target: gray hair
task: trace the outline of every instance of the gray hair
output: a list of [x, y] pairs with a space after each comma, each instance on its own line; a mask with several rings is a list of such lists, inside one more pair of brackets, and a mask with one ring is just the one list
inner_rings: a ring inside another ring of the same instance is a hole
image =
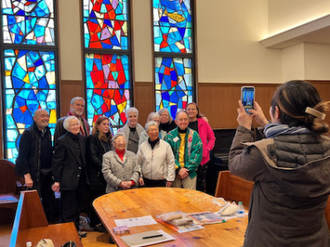
[[66, 117], [63, 123], [63, 125], [64, 129], [68, 131], [70, 123], [73, 121], [71, 120], [77, 120], [80, 126], [80, 122], [78, 118], [74, 116], [69, 116], [67, 117]]
[[84, 98], [78, 96], [73, 98], [72, 97], [70, 104], [74, 104], [76, 101], [81, 100], [85, 102]]
[[169, 115], [170, 121], [169, 122], [170, 124], [173, 120], [173, 118], [172, 118], [170, 113], [168, 109], [167, 108], [163, 108], [159, 110], [158, 113], [160, 115], [165, 112], [167, 112]]
[[115, 141], [118, 137], [123, 136], [125, 139], [126, 141], [126, 137], [124, 133], [122, 132], [117, 131], [119, 132], [115, 133], [117, 134], [113, 136], [115, 137], [112, 138], [112, 143], [115, 144]]
[[138, 117], [139, 113], [140, 112], [136, 109], [138, 108], [132, 107], [131, 107], [127, 109], [126, 111], [126, 115], [127, 119], [129, 115], [131, 113], [136, 113]]
[[156, 117], [160, 118], [160, 115], [156, 112], [154, 113], [150, 116], [150, 121], [152, 121], [156, 118], [158, 118]]
[[158, 125], [155, 121], [150, 120], [152, 121], [149, 121], [147, 124], [146, 122], [145, 129], [148, 133], [149, 128], [152, 126], [156, 126], [158, 130], [159, 126]]
[[152, 116], [156, 113], [154, 112], [150, 112], [152, 113], [149, 113], [147, 120], [147, 122], [151, 121], [152, 120]]

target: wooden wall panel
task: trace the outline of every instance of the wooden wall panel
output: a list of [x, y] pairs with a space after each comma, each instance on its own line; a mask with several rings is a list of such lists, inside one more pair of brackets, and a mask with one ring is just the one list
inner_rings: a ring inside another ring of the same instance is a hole
[[[241, 87], [247, 84], [217, 83], [200, 83], [198, 86], [198, 103], [200, 110], [209, 120], [210, 125], [213, 129], [224, 128], [236, 128], [237, 124], [236, 120], [237, 116], [238, 101], [240, 98]], [[253, 85], [256, 89], [256, 100], [262, 108], [267, 118], [270, 118], [269, 111], [271, 99], [279, 84], [255, 84]], [[330, 81], [310, 81], [317, 89], [323, 101], [330, 101]], [[330, 123], [330, 112], [326, 118], [326, 122]], [[255, 127], [256, 123], [254, 123]]]
[[[209, 120], [210, 125], [213, 129], [224, 128], [236, 128], [238, 125], [236, 121], [237, 115], [238, 101], [240, 98], [241, 91], [241, 87], [246, 85], [249, 86], [252, 84], [243, 84], [221, 83], [202, 83], [198, 85], [198, 103], [200, 110]], [[264, 111], [265, 115], [269, 118], [269, 114], [268, 113], [270, 105], [270, 100], [278, 85], [279, 84], [256, 84], [258, 85], [253, 85], [256, 89], [256, 100]]]
[[144, 127], [148, 116], [151, 112], [155, 111], [155, 103], [154, 84], [151, 82], [135, 82], [134, 99], [135, 103], [134, 105], [139, 111], [139, 123]]
[[85, 85], [83, 81], [62, 80], [60, 83], [60, 116], [57, 117], [59, 118], [66, 115], [67, 115], [70, 109], [70, 102], [73, 97], [79, 96], [85, 98]]

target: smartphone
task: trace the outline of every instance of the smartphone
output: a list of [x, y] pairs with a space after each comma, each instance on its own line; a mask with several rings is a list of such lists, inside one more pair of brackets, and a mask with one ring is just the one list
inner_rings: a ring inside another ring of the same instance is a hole
[[241, 89], [241, 101], [245, 109], [248, 114], [252, 114], [247, 111], [250, 109], [254, 109], [255, 92], [255, 88], [252, 86], [243, 86]]

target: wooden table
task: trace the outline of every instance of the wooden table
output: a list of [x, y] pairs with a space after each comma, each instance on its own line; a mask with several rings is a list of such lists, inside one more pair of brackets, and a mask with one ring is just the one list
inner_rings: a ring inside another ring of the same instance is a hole
[[[128, 246], [121, 240], [120, 235], [114, 234], [113, 229], [116, 225], [114, 219], [120, 219], [137, 217], [151, 215], [155, 220], [157, 215], [167, 212], [170, 212], [179, 210], [183, 212], [188, 213], [207, 211], [216, 212], [220, 207], [212, 202], [213, 197], [199, 191], [175, 188], [140, 188], [129, 190], [119, 191], [107, 194], [96, 199], [93, 204], [104, 225], [118, 246]], [[199, 246], [208, 247], [206, 246], [219, 247], [223, 246], [230, 247], [238, 247], [243, 245], [245, 231], [247, 224], [247, 218], [239, 220], [233, 218], [224, 223], [208, 225], [204, 225], [205, 229], [183, 233], [179, 233], [161, 224], [135, 227], [130, 227], [130, 234], [138, 233], [153, 230], [162, 230], [175, 237], [175, 241], [165, 242], [154, 246]]]

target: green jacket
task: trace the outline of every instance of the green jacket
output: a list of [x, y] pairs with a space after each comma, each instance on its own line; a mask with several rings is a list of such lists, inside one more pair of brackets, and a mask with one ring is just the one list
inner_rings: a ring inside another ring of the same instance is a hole
[[[203, 150], [203, 145], [198, 133], [190, 128], [187, 128], [187, 132], [185, 138], [186, 141], [184, 159], [184, 167], [189, 170], [189, 177], [194, 178], [197, 174], [197, 170], [202, 158]], [[165, 141], [168, 142], [172, 149], [175, 159], [175, 166], [178, 172], [181, 168], [179, 162], [179, 158], [180, 144], [181, 140], [177, 127], [175, 129], [169, 132], [165, 138]]]

